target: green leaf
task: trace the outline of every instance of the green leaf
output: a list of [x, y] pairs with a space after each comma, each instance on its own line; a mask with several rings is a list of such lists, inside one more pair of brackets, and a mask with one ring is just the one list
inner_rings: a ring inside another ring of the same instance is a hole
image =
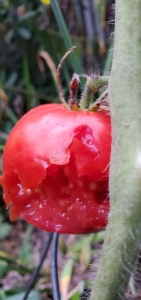
[[0, 143], [0, 151], [3, 151], [4, 149], [4, 145], [1, 145]]
[[74, 300], [80, 300], [80, 292], [78, 291], [69, 299]]
[[30, 33], [29, 29], [23, 27], [19, 27], [21, 28], [18, 28], [18, 32], [20, 36], [26, 40], [29, 40], [31, 37], [31, 31]]
[[24, 21], [28, 21], [28, 19], [32, 20], [30, 19], [36, 16], [38, 12], [36, 11], [30, 11], [20, 16], [18, 22], [20, 23]]
[[6, 85], [9, 85], [7, 86], [12, 85], [16, 82], [16, 81], [18, 77], [18, 76], [17, 72], [13, 71], [15, 72], [12, 72], [6, 83]]
[[[32, 290], [27, 298], [27, 300], [41, 300], [41, 296], [40, 296], [39, 292]], [[25, 294], [23, 291], [22, 293], [16, 294], [12, 296], [4, 298], [6, 300], [23, 300], [23, 298]]]
[[69, 259], [64, 266], [63, 269], [61, 273], [60, 282], [60, 286], [61, 296], [64, 297], [67, 295], [70, 282], [72, 277], [72, 273], [74, 264], [74, 260], [73, 259]]
[[5, 291], [2, 289], [0, 289], [0, 299], [5, 299], [6, 295]]
[[7, 106], [5, 109], [6, 112], [9, 117], [14, 125], [17, 123], [18, 119], [15, 114], [11, 108]]
[[90, 242], [89, 244], [85, 238], [83, 244], [82, 248], [79, 259], [80, 259], [81, 269], [83, 273], [86, 269], [87, 269], [90, 262], [92, 250], [91, 252], [91, 246]]
[[105, 235], [105, 231], [102, 231], [98, 233], [95, 235], [95, 240], [94, 241], [95, 243], [102, 242], [104, 239]]
[[1, 223], [3, 224], [0, 224], [0, 229], [1, 227], [0, 232], [0, 240], [3, 240], [9, 233], [11, 228], [9, 224], [5, 223]]
[[1, 230], [0, 231], [0, 240], [4, 239], [9, 233], [11, 228], [11, 226], [9, 224], [5, 223], [3, 223], [3, 217], [0, 213], [0, 226]]
[[[6, 264], [8, 263], [2, 260], [0, 260], [0, 278], [2, 278], [4, 273], [6, 272], [8, 264]], [[1, 298], [0, 297], [0, 299], [1, 299]]]

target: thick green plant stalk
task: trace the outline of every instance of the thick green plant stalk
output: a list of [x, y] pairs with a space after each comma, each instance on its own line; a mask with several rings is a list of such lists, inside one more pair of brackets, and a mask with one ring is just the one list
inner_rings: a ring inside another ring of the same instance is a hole
[[141, 0], [116, 0], [115, 31], [115, 39], [113, 60], [109, 86], [109, 91], [110, 105], [112, 120], [112, 138], [113, 136], [110, 170], [110, 189], [111, 209], [109, 217], [109, 223], [106, 230], [106, 234], [100, 263], [96, 278], [92, 289], [91, 300], [114, 300], [123, 299], [132, 271], [133, 272], [139, 252], [141, 240]]

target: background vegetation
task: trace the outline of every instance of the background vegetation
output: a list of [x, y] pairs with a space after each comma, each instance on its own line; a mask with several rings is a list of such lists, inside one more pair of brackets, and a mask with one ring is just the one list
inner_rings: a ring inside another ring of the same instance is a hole
[[[67, 96], [70, 81], [73, 73], [84, 74], [98, 73], [107, 75], [110, 71], [112, 55], [114, 22], [114, 0], [91, 0], [87, 1], [71, 0], [52, 0], [50, 5], [44, 4], [38, 0], [31, 1], [29, 0], [0, 0], [0, 112], [3, 112], [0, 121], [0, 172], [2, 171], [1, 162], [3, 148], [9, 133], [19, 118], [31, 108], [44, 103], [59, 102], [59, 97], [56, 82], [56, 67], [64, 53], [73, 45], [77, 45], [77, 50], [67, 60], [63, 67], [61, 76], [63, 88]], [[34, 270], [39, 262], [42, 251], [48, 237], [48, 234], [30, 226], [21, 220], [11, 223], [5, 208], [2, 197], [2, 191], [0, 191], [0, 299], [18, 300], [22, 299], [24, 292]], [[73, 236], [61, 235], [59, 241], [59, 271], [61, 292], [65, 299], [69, 299], [76, 300], [89, 291], [91, 275], [87, 269], [93, 258], [97, 259], [101, 243], [102, 243], [104, 232], [97, 235], [92, 234], [87, 236]], [[52, 299], [52, 295], [50, 279], [50, 252], [46, 259], [38, 280], [35, 284], [35, 289], [31, 294], [31, 299]], [[80, 93], [83, 89], [84, 81], [82, 81]], [[95, 94], [94, 99], [98, 96]]]

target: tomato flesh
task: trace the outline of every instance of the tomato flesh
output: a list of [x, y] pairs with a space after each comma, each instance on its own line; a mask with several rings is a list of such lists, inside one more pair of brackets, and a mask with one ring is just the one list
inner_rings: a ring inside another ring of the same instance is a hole
[[10, 208], [11, 219], [15, 221], [19, 216], [36, 226], [47, 231], [55, 231], [65, 233], [80, 233], [95, 232], [102, 229], [106, 226], [109, 209], [108, 184], [110, 152], [111, 148], [111, 132], [110, 117], [108, 113], [102, 112], [97, 112], [93, 113], [80, 111], [74, 112], [67, 110], [60, 104], [50, 104], [37, 107], [29, 112], [16, 124], [11, 133], [6, 144], [3, 157], [3, 174], [0, 180], [4, 193], [4, 199], [6, 203]]

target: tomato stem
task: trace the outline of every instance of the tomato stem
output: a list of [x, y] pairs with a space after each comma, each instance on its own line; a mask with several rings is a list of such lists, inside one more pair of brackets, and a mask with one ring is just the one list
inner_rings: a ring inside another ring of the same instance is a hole
[[85, 109], [89, 108], [93, 94], [94, 93], [100, 90], [100, 88], [104, 87], [104, 86], [108, 85], [109, 76], [98, 76], [92, 75], [90, 76], [89, 76], [86, 82], [85, 88], [81, 98], [80, 105], [81, 109]]
[[134, 270], [139, 252], [141, 240], [141, 113], [141, 103], [140, 99], [141, 95], [141, 88], [140, 84], [141, 80], [141, 30], [140, 26], [141, 22], [141, 0], [128, 1], [118, 0], [116, 2], [115, 27], [115, 38], [113, 62], [109, 85], [109, 98], [112, 123], [112, 150], [110, 168], [110, 193], [111, 207], [108, 225], [106, 230], [105, 239], [100, 262], [96, 278], [92, 289], [91, 300], [114, 300], [122, 299], [127, 288], [131, 274]]

